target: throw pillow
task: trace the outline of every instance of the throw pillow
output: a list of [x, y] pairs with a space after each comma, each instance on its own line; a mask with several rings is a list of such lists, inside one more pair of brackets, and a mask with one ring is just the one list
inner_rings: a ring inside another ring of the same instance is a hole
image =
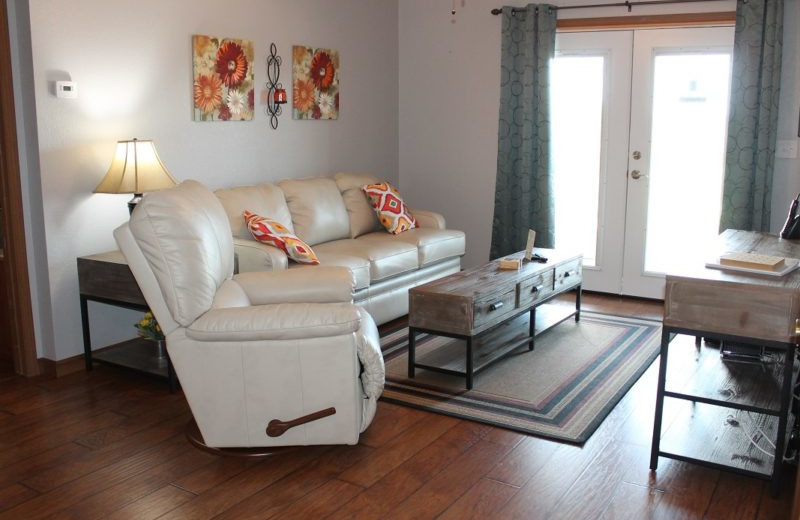
[[293, 234], [283, 225], [279, 222], [265, 217], [260, 216], [246, 210], [243, 215], [251, 234], [255, 240], [278, 248], [285, 252], [290, 259], [299, 263], [316, 265], [319, 264], [318, 258], [310, 247], [303, 241]]
[[387, 231], [393, 234], [398, 234], [410, 229], [418, 227], [417, 221], [411, 214], [399, 193], [392, 185], [386, 182], [365, 185], [362, 189], [369, 198], [371, 206], [375, 210], [380, 221]]

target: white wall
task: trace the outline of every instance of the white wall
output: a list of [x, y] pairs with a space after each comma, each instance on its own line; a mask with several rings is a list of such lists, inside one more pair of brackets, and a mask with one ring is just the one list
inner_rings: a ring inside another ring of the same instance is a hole
[[[75, 257], [116, 248], [111, 231], [127, 219], [127, 195], [91, 194], [109, 166], [118, 138], [154, 138], [162, 159], [176, 179], [196, 179], [212, 187], [278, 180], [282, 178], [331, 174], [337, 171], [368, 171], [397, 182], [398, 146], [397, 113], [398, 79], [397, 0], [230, 0], [223, 2], [204, 0], [142, 0], [135, 2], [29, 0], [46, 245], [55, 337], [53, 348], [45, 351], [47, 358], [62, 359], [82, 352]], [[191, 35], [204, 34], [253, 40], [256, 48], [255, 85], [266, 82], [265, 61], [270, 42], [275, 42], [284, 61], [280, 76], [284, 86], [291, 88], [291, 45], [297, 44], [338, 49], [341, 59], [341, 113], [337, 121], [292, 121], [290, 111], [285, 110], [277, 131], [271, 129], [259, 101], [254, 122], [192, 122]], [[91, 307], [95, 346], [131, 337], [137, 313], [98, 304]], [[79, 99], [57, 99], [54, 95], [54, 80], [70, 79], [78, 83]]]
[[[497, 152], [497, 123], [499, 107], [500, 17], [490, 15], [489, 10], [504, 4], [495, 0], [458, 0], [454, 24], [449, 13], [451, 2], [447, 0], [399, 0], [400, 123], [400, 179], [403, 193], [412, 206], [436, 208], [443, 212], [449, 223], [467, 233], [466, 266], [478, 265], [488, 260], [491, 235]], [[800, 21], [800, 0], [786, 0], [783, 90], [781, 104], [780, 139], [796, 139], [800, 98]], [[779, 159], [776, 164], [773, 204], [773, 231], [779, 230], [790, 198], [800, 192], [800, 161]], [[677, 4], [634, 8], [631, 15], [735, 10], [734, 0], [692, 4]], [[558, 17], [566, 18], [627, 15], [625, 8], [563, 10]], [[594, 0], [552, 1], [559, 6], [599, 3]], [[521, 6], [526, 2], [512, 2]]]

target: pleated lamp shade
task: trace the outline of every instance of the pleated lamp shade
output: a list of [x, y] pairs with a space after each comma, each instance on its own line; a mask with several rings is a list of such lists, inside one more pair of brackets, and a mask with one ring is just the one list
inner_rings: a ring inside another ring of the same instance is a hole
[[93, 193], [131, 193], [138, 194], [172, 187], [178, 184], [167, 170], [159, 157], [152, 140], [144, 140], [134, 139], [132, 140], [118, 141], [115, 156], [105, 176], [95, 189]]

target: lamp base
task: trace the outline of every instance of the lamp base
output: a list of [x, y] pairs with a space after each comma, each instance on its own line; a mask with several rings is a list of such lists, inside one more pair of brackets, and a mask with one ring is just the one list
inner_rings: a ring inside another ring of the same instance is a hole
[[143, 194], [141, 193], [134, 193], [134, 197], [128, 202], [129, 214], [132, 214], [137, 204], [142, 200]]

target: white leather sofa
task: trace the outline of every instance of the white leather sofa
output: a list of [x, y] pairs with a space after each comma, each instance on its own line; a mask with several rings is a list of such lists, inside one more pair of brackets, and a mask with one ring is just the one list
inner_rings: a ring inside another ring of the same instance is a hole
[[410, 210], [421, 226], [393, 236], [382, 228], [361, 187], [380, 180], [369, 174], [340, 173], [331, 178], [324, 177], [284, 180], [277, 183], [219, 189], [215, 192], [222, 203], [229, 218], [238, 265], [238, 272], [295, 270], [300, 269], [308, 272], [320, 266], [305, 266], [288, 261], [286, 255], [278, 248], [260, 243], [253, 239], [241, 214], [246, 210], [278, 221], [311, 246], [323, 266], [341, 266], [350, 269], [356, 280], [353, 301], [367, 310], [379, 325], [408, 313], [408, 289], [459, 271], [465, 248], [465, 234], [460, 231], [446, 229], [444, 218], [438, 213], [416, 209]]
[[[352, 271], [339, 267], [319, 267], [315, 270], [233, 274], [234, 248], [225, 210], [212, 192], [197, 182], [187, 181], [174, 188], [147, 194], [127, 222], [113, 234], [166, 338], [167, 349], [204, 442], [208, 447], [229, 448], [324, 444], [354, 444], [373, 418], [384, 381], [384, 368], [376, 325], [367, 311], [351, 303], [355, 282]], [[285, 430], [270, 426], [271, 421], [286, 422], [298, 419], [300, 424]]]

